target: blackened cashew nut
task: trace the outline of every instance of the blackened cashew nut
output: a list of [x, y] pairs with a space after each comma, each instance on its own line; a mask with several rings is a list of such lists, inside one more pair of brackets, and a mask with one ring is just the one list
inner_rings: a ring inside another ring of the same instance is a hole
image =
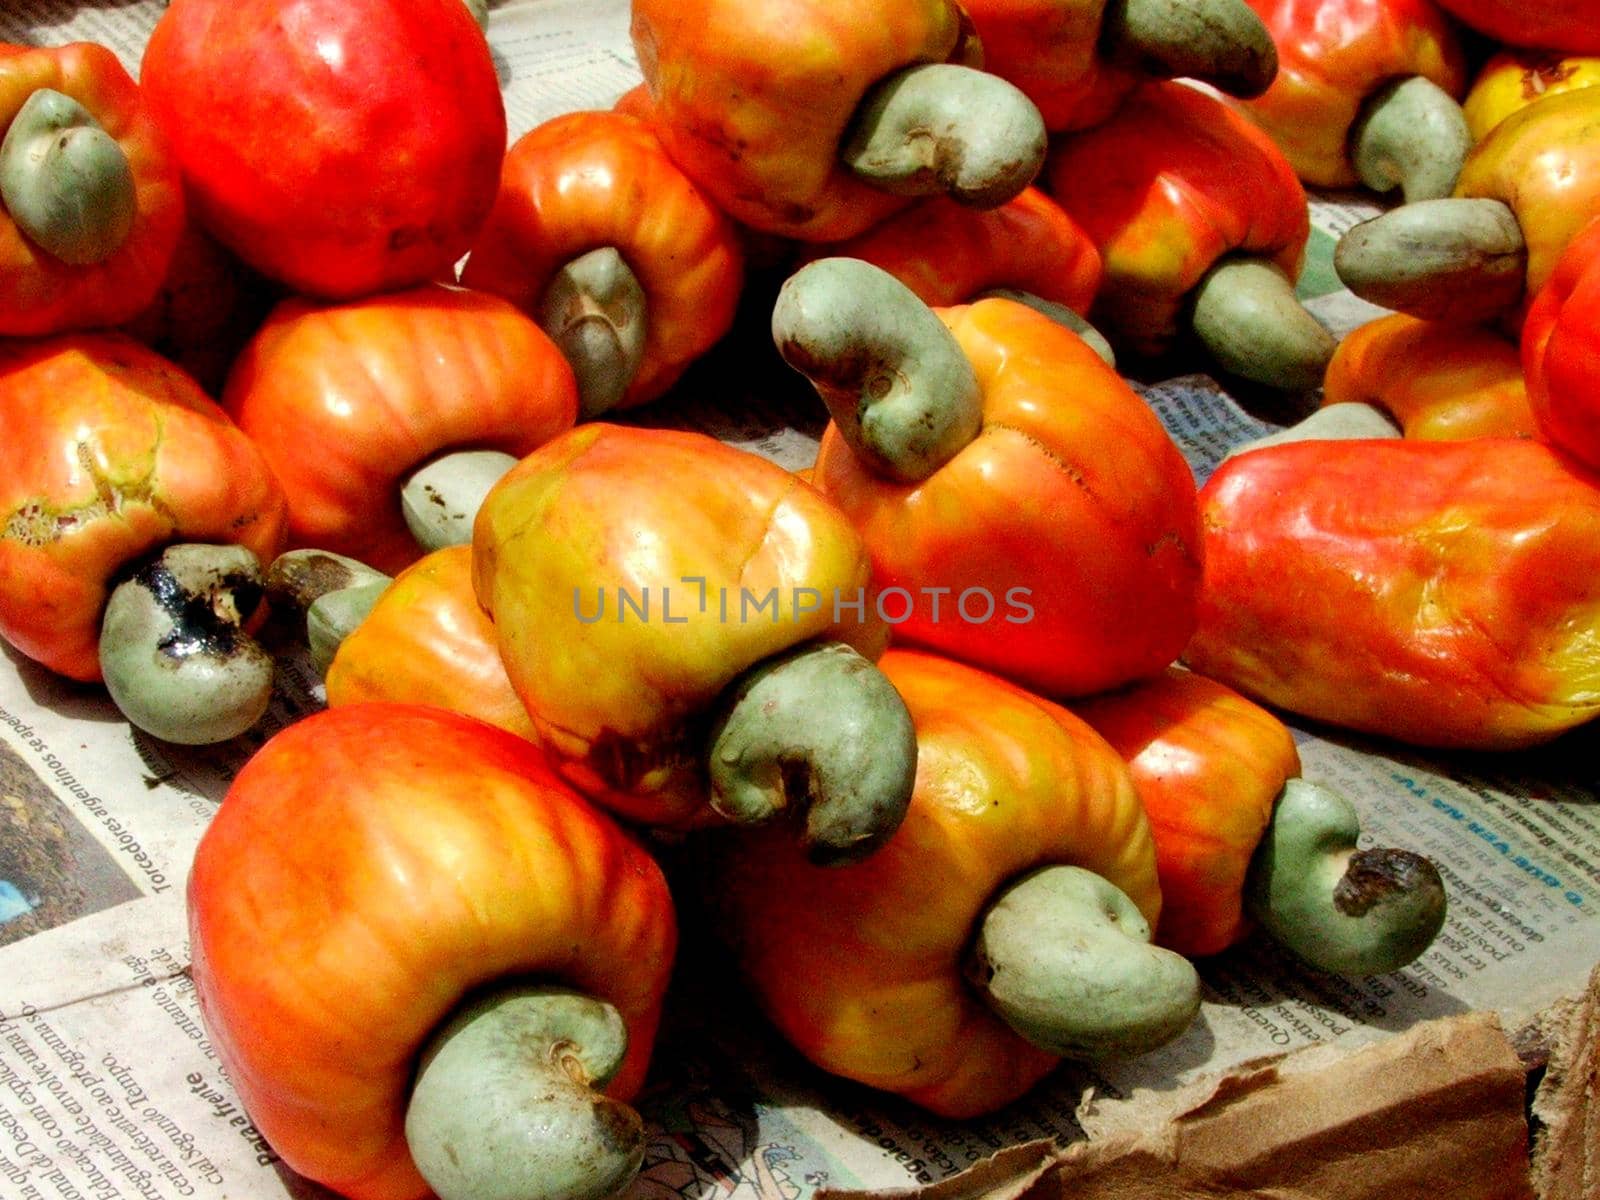
[[131, 724], [158, 738], [180, 744], [213, 744], [242, 734], [262, 717], [271, 699], [273, 668], [271, 657], [244, 629], [264, 596], [260, 565], [252, 551], [238, 546], [177, 543], [136, 567], [110, 593], [103, 615], [99, 657], [104, 683], [113, 701]]
[[299, 549], [283, 553], [269, 565], [265, 578], [266, 593], [274, 610], [301, 614], [305, 620], [304, 634], [310, 657], [319, 674], [325, 676], [339, 646], [364, 618], [394, 579], [353, 558], [317, 549]]

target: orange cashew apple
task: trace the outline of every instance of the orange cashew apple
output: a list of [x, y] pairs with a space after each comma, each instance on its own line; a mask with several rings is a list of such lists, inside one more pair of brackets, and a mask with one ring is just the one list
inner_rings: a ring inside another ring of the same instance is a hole
[[187, 887], [192, 973], [207, 1029], [251, 1119], [290, 1167], [354, 1200], [451, 1200], [513, 1194], [551, 1200], [597, 1200], [625, 1186], [643, 1158], [643, 1124], [626, 1102], [642, 1084], [676, 947], [674, 908], [659, 868], [633, 839], [560, 782], [530, 743], [470, 718], [424, 706], [370, 703], [320, 711], [275, 735], [242, 767], [199, 844]]
[[840, 861], [870, 853], [896, 826], [909, 800], [916, 745], [903, 704], [872, 663], [887, 639], [872, 609], [867, 551], [848, 517], [818, 491], [773, 462], [699, 434], [590, 422], [553, 440], [518, 463], [485, 498], [472, 536], [474, 590], [491, 618], [508, 677], [532, 718], [538, 740], [580, 790], [630, 819], [660, 826], [801, 820], [808, 850], [821, 860]]
[[261, 568], [282, 549], [287, 519], [283, 491], [261, 452], [187, 374], [138, 342], [116, 333], [80, 333], [0, 344], [0, 608], [0, 635], [21, 653], [65, 677], [103, 683], [130, 722], [168, 741], [208, 743], [232, 737], [256, 722], [270, 700], [272, 662], [250, 636], [262, 594]]
[[1180, 1034], [1199, 1010], [1198, 980], [1186, 959], [1147, 944], [1162, 905], [1150, 830], [1125, 762], [1103, 739], [1065, 709], [975, 668], [919, 652], [891, 649], [880, 661], [913, 713], [919, 749], [915, 796], [900, 828], [872, 858], [829, 871], [808, 863], [789, 840], [757, 830], [738, 838], [715, 835], [708, 849], [707, 912], [762, 1009], [794, 1047], [824, 1070], [900, 1096], [944, 1117], [969, 1118], [992, 1111], [1022, 1095], [1067, 1056], [1092, 1058], [1143, 1052]]

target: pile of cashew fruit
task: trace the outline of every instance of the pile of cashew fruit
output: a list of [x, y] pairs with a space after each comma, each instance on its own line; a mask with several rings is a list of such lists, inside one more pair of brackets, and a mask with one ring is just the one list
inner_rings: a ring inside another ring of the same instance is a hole
[[[199, 843], [188, 885], [192, 970], [208, 1032], [253, 1123], [292, 1169], [354, 1200], [599, 1200], [628, 1186], [645, 1148], [638, 1112], [680, 935], [718, 944], [775, 1031], [816, 1067], [953, 1119], [982, 1116], [1023, 1097], [1062, 1062], [1141, 1056], [1184, 1034], [1199, 1013], [1205, 960], [1249, 939], [1271, 939], [1310, 970], [1361, 977], [1400, 970], [1426, 951], [1446, 916], [1440, 871], [1410, 849], [1368, 845], [1353, 804], [1303, 772], [1288, 721], [1405, 746], [1496, 753], [1546, 744], [1600, 712], [1600, 96], [1600, 25], [1578, 0], [1126, 0], [633, 0], [630, 31], [643, 81], [608, 109], [565, 113], [511, 138], [482, 6], [454, 0], [170, 0], [134, 74], [105, 46], [0, 46], [0, 635], [17, 655], [107, 696], [137, 736], [204, 746], [247, 736], [270, 706], [277, 655], [309, 654], [327, 703], [263, 742], [239, 773]], [[1228, 383], [1309, 401], [1304, 425], [1239, 449], [1201, 481], [1132, 381], [1198, 363]], [[1334, 264], [1350, 290], [1392, 312], [1337, 338], [1294, 295], [1309, 235], [1306, 187], [1366, 189], [1385, 209], [1341, 238]], [[691, 399], [730, 406], [798, 395], [824, 432], [802, 471], [680, 426]]]

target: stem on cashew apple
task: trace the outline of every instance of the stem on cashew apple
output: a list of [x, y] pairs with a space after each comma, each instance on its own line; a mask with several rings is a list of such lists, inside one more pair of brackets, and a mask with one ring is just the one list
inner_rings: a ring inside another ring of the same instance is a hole
[[80, 102], [51, 88], [33, 91], [13, 118], [0, 145], [0, 201], [16, 226], [31, 242], [56, 259], [76, 267], [105, 261], [123, 245], [133, 228], [138, 208], [136, 185], [125, 152]]
[[962, 969], [965, 977], [995, 1013], [1030, 1043], [1053, 1054], [1090, 1059], [1137, 1055], [1167, 1043], [1186, 1029], [1200, 1010], [1200, 984], [1192, 963], [1173, 951], [1151, 945], [1149, 924], [1125, 893], [1103, 877], [1079, 867], [1056, 864], [1030, 872], [1001, 890], [982, 916]]
[[1046, 152], [1047, 132], [1040, 111], [1019, 89], [996, 76], [959, 64], [935, 63], [903, 68], [880, 81], [864, 95], [841, 147], [841, 160], [854, 175], [884, 191], [908, 196], [947, 195], [957, 202], [979, 208], [994, 208], [1017, 196], [1038, 174]]
[[1495, 320], [1514, 308], [1524, 295], [1528, 250], [1516, 215], [1506, 203], [1491, 199], [1453, 197], [1406, 204], [1352, 227], [1342, 235], [1335, 249], [1334, 265], [1340, 280], [1356, 295], [1372, 303], [1422, 318], [1472, 324]]
[[601, 1091], [622, 1064], [627, 1044], [626, 1025], [613, 1005], [572, 990], [506, 983], [461, 1005], [432, 1036], [422, 1053], [405, 1115], [405, 1136], [418, 1171], [441, 1200], [600, 1200], [621, 1190], [639, 1169], [645, 1147], [643, 1123], [636, 1111]]
[[1449, 197], [1473, 142], [1461, 105], [1438, 85], [1419, 75], [1386, 83], [1368, 98], [1352, 127], [1350, 141], [1352, 163], [1362, 184], [1382, 194], [1398, 187], [1405, 203]]
[[757, 824], [772, 818], [804, 796], [804, 841], [810, 860], [827, 866], [858, 861], [877, 849], [896, 830], [908, 807], [914, 784], [917, 750], [912, 718], [897, 690], [872, 662], [842, 642], [818, 642], [802, 646], [760, 662], [725, 688], [712, 727], [707, 760], [713, 809], [736, 823]]
[[548, 333], [572, 367], [578, 383], [580, 416], [591, 419], [617, 406], [637, 373], [643, 358], [648, 332], [648, 305], [643, 286], [617, 249], [603, 246], [572, 259], [555, 274], [540, 303], [539, 324]]
[[1426, 858], [1409, 851], [1386, 848], [1358, 849], [1359, 819], [1354, 807], [1341, 796], [1302, 778], [1286, 782], [1268, 827], [1251, 860], [1245, 891], [1246, 910], [1281, 944], [1315, 967], [1334, 973], [1359, 976], [1396, 971], [1422, 955], [1442, 927], [1446, 913], [1446, 896], [1438, 869]]
[[1278, 70], [1277, 48], [1263, 21], [1244, 0], [1109, 0], [1101, 20], [1101, 50], [1110, 61], [1161, 78], [1193, 78], [1207, 82], [1230, 95], [1247, 99], [1261, 95], [1271, 84]]
[[858, 259], [835, 257], [814, 260], [790, 276], [780, 288], [772, 319], [773, 338], [784, 360], [811, 380], [850, 449], [882, 476], [910, 484], [927, 478], [977, 436], [982, 422], [982, 401], [976, 374], [960, 345], [936, 315], [916, 294], [886, 271]]

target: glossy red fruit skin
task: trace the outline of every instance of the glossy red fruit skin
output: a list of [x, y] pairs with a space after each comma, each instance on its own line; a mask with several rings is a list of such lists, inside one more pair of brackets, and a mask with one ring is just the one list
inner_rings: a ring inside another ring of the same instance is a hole
[[153, 31], [141, 64], [141, 84], [158, 121], [174, 145], [197, 216], [211, 233], [257, 270], [297, 291], [328, 298], [350, 298], [450, 275], [493, 204], [507, 139], [504, 109], [488, 44], [461, 0], [173, 0]]
[[1600, 20], [1596, 19], [1591, 0], [1541, 0], [1532, 4], [1514, 0], [1439, 0], [1440, 6], [1471, 28], [1510, 45], [1577, 53], [1600, 53]]
[[1600, 299], [1600, 219], [1598, 215], [1566, 246], [1548, 282], [1535, 297], [1522, 330], [1521, 359], [1530, 405], [1542, 439], [1600, 471]]

